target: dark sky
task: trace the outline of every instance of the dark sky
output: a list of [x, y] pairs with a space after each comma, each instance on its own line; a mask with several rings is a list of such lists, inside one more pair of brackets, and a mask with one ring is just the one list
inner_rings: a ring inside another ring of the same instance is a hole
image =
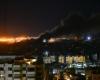
[[9, 1], [0, 2], [0, 36], [5, 35], [10, 35], [14, 36], [23, 35], [29, 35], [36, 36], [43, 32], [52, 28], [57, 24], [58, 24], [60, 20], [64, 18], [68, 13], [73, 12], [79, 12], [85, 15], [88, 15], [98, 13], [100, 12], [100, 9], [99, 2], [96, 2], [96, 0], [89, 2], [88, 0], [84, 1], [86, 0], [81, 1], [83, 0], [7, 0]]

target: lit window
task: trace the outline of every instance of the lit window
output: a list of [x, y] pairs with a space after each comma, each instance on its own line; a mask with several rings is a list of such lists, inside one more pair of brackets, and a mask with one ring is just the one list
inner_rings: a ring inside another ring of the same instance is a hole
[[59, 63], [64, 63], [64, 56], [60, 55], [62, 56], [59, 56]]
[[50, 57], [43, 57], [43, 60], [45, 64], [50, 63], [51, 63]]
[[56, 60], [55, 61], [55, 56], [50, 56], [51, 62], [55, 62]]
[[67, 63], [71, 64], [73, 61], [73, 57], [71, 56], [66, 56], [66, 63]]

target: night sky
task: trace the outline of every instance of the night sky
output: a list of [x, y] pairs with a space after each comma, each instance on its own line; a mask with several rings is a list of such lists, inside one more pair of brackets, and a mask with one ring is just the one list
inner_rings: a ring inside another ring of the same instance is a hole
[[88, 16], [92, 14], [95, 14], [100, 12], [100, 7], [99, 2], [96, 2], [96, 0], [89, 2], [88, 0], [84, 1], [86, 0], [81, 1], [83, 0], [7, 0], [9, 1], [0, 2], [0, 36], [6, 35], [7, 36], [15, 36], [24, 35], [37, 36], [43, 32], [47, 30], [49, 30], [55, 27], [60, 21], [62, 19], [66, 16], [71, 12], [80, 12], [80, 13], [85, 15]]

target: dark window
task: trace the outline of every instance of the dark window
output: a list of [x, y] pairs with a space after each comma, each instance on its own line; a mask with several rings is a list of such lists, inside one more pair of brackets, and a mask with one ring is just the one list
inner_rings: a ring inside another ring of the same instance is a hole
[[4, 68], [0, 67], [0, 70], [4, 70]]
[[14, 74], [14, 78], [20, 78], [22, 76], [19, 74]]
[[11, 71], [12, 69], [13, 68], [9, 68], [7, 69]]
[[21, 69], [26, 70], [26, 68], [24, 67]]
[[23, 74], [23, 77], [26, 77], [26, 74]]
[[26, 70], [31, 71], [35, 71], [35, 69], [33, 68], [29, 68]]
[[22, 70], [18, 69], [20, 70], [12, 70], [15, 72], [20, 72]]
[[12, 77], [12, 74], [9, 74], [8, 77]]

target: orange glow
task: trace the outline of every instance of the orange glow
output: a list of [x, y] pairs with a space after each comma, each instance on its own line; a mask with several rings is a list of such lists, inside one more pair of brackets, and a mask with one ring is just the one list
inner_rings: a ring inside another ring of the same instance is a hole
[[3, 43], [14, 43], [16, 41], [12, 38], [0, 38], [0, 42]]
[[16, 38], [12, 37], [1, 37], [0, 39], [0, 43], [15, 43], [23, 41], [32, 39], [32, 37], [29, 37], [22, 36], [18, 37], [14, 37]]
[[57, 41], [53, 38], [50, 38], [48, 42], [51, 43], [53, 43]]

